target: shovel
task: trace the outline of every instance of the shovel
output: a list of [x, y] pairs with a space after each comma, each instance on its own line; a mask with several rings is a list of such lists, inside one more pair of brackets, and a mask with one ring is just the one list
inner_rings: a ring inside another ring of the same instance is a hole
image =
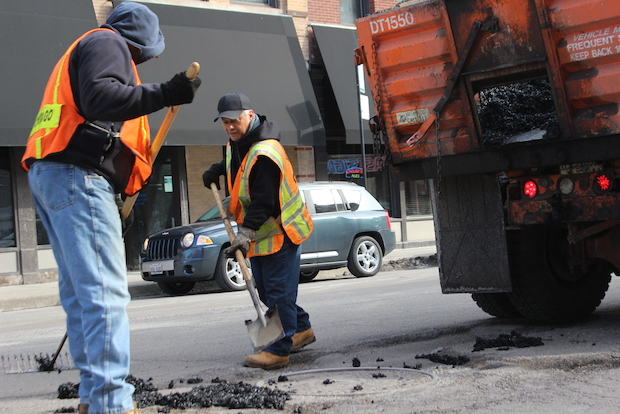
[[[244, 256], [238, 248], [235, 252], [235, 259], [239, 264], [248, 292], [249, 292], [258, 315], [258, 319], [254, 321], [250, 320], [245, 321], [255, 353], [283, 338], [285, 335], [279, 315], [275, 307], [264, 314], [258, 298], [254, 281], [251, 275]], [[230, 219], [225, 211], [215, 183], [211, 183], [211, 188], [231, 243], [235, 238], [235, 234], [231, 224]]]

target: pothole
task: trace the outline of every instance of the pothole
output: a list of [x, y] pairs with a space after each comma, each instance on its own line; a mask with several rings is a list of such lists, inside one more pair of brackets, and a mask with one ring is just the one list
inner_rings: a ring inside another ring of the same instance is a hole
[[374, 394], [415, 387], [431, 383], [437, 378], [431, 373], [414, 369], [402, 368], [354, 367], [352, 368], [338, 368], [309, 370], [289, 373], [267, 378], [258, 382], [256, 387], [266, 387], [287, 392], [292, 395], [307, 396], [337, 396]]

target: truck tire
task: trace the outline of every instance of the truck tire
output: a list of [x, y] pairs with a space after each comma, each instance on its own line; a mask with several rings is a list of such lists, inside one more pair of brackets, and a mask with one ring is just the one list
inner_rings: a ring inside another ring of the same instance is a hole
[[501, 292], [497, 293], [472, 293], [472, 299], [477, 303], [478, 307], [488, 314], [500, 318], [520, 318], [523, 316], [512, 303], [508, 294], [506, 293]]
[[508, 243], [513, 291], [508, 294], [515, 308], [525, 317], [534, 321], [552, 323], [565, 323], [587, 316], [596, 309], [604, 297], [611, 279], [609, 268], [603, 264], [599, 265], [591, 265], [584, 269], [579, 266], [574, 267], [572, 273], [569, 264], [569, 247], [566, 228], [550, 228], [538, 225], [509, 233]]

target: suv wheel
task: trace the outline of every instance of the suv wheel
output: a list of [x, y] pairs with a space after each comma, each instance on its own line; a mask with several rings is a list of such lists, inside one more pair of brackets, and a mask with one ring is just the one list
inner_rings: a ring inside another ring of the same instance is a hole
[[354, 239], [352, 248], [349, 254], [347, 267], [354, 276], [359, 277], [366, 277], [373, 276], [378, 273], [381, 267], [383, 254], [380, 246], [376, 240], [369, 236], [361, 236]]
[[300, 273], [300, 282], [308, 282], [312, 280], [318, 275], [319, 271], [319, 270], [314, 269], [316, 270], [301, 270]]
[[[240, 266], [234, 259], [225, 257], [224, 248], [220, 253], [215, 272], [215, 280], [219, 287], [224, 291], [238, 291], [245, 290], [246, 286]], [[249, 260], [246, 260], [249, 269], [250, 268], [250, 264]]]
[[195, 285], [195, 282], [182, 282], [172, 283], [158, 282], [159, 287], [161, 288], [163, 292], [174, 296], [187, 294], [192, 290]]

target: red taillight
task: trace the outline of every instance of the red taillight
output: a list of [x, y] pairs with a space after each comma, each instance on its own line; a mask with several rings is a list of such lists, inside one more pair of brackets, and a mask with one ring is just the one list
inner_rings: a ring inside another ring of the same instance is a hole
[[534, 198], [538, 193], [538, 191], [537, 186], [535, 182], [530, 180], [530, 181], [525, 182], [523, 186], [523, 190], [524, 194], [530, 198]]
[[387, 210], [384, 210], [386, 218], [386, 222], [387, 222], [388, 229], [391, 229], [391, 222], [389, 216], [389, 214]]
[[609, 177], [605, 174], [600, 174], [596, 176], [594, 184], [599, 191], [607, 191], [611, 188], [612, 184], [612, 183]]

